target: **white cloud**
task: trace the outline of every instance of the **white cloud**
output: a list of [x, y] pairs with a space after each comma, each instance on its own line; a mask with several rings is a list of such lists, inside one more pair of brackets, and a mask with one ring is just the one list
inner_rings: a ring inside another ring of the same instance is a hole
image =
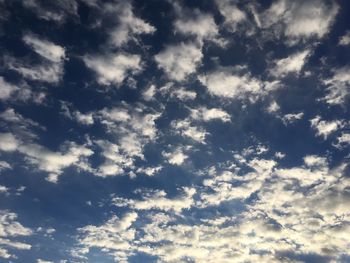
[[[35, 166], [40, 170], [47, 172], [49, 175], [48, 179], [50, 182], [57, 183], [58, 177], [62, 172], [62, 170], [70, 166], [78, 166], [80, 162], [84, 162], [84, 159], [88, 157], [94, 153], [84, 145], [77, 145], [72, 142], [68, 142], [65, 146], [66, 150], [62, 152], [54, 152], [40, 145], [36, 144], [23, 144], [18, 147], [18, 151], [25, 155], [28, 162]], [[80, 168], [83, 166], [79, 166]]]
[[117, 1], [114, 3], [108, 3], [102, 6], [101, 10], [103, 14], [102, 13], [102, 17], [112, 17], [112, 23], [116, 23], [116, 26], [111, 29], [108, 33], [110, 38], [109, 41], [113, 46], [120, 47], [126, 44], [132, 40], [136, 40], [137, 35], [146, 34], [151, 34], [155, 32], [155, 28], [151, 25], [143, 20], [135, 16], [131, 2], [127, 1]]
[[18, 87], [15, 86], [5, 81], [3, 77], [0, 76], [0, 100], [4, 100], [9, 99], [14, 92], [18, 90]]
[[84, 113], [79, 112], [81, 111], [70, 109], [74, 106], [66, 102], [61, 102], [61, 108], [64, 116], [81, 124], [86, 125], [93, 125], [94, 123], [93, 113], [90, 112]]
[[263, 85], [259, 80], [252, 77], [247, 74], [243, 75], [240, 75], [223, 70], [222, 71], [218, 70], [199, 77], [200, 82], [207, 87], [209, 93], [219, 97], [236, 98], [254, 97], [259, 95], [264, 94]]
[[216, 0], [216, 2], [219, 8], [220, 13], [224, 16], [225, 21], [225, 25], [233, 32], [237, 30], [237, 26], [241, 23], [245, 21], [247, 18], [246, 14], [236, 6], [236, 4], [231, 1], [227, 0]]
[[207, 133], [203, 128], [192, 125], [189, 119], [185, 119], [183, 120], [173, 121], [172, 120], [171, 127], [175, 129], [175, 131], [181, 134], [181, 135], [189, 138], [200, 143], [205, 144], [205, 140]]
[[85, 64], [97, 74], [99, 83], [104, 85], [108, 85], [115, 84], [120, 85], [129, 74], [131, 75], [135, 74], [141, 70], [141, 59], [139, 55], [136, 55], [124, 53], [118, 53], [114, 54], [110, 54], [102, 56], [99, 55], [95, 56], [85, 56], [84, 59]]
[[332, 121], [328, 121], [322, 120], [320, 116], [316, 116], [316, 117], [310, 120], [311, 126], [312, 128], [316, 130], [316, 135], [319, 136], [323, 137], [323, 139], [327, 139], [328, 136], [341, 128], [345, 126], [344, 125], [343, 121], [337, 120]]
[[191, 109], [191, 118], [195, 120], [202, 120], [207, 122], [209, 121], [216, 120], [214, 119], [220, 120], [224, 122], [229, 122], [230, 120], [231, 119], [229, 114], [221, 109], [217, 108], [213, 108], [209, 109], [205, 107], [201, 107], [197, 109]]
[[319, 39], [323, 37], [329, 32], [330, 28], [334, 21], [339, 9], [338, 5], [333, 1], [316, 0], [304, 1], [299, 0], [299, 1], [278, 0], [273, 2], [269, 9], [262, 13], [260, 17], [263, 27], [269, 30], [273, 29], [277, 35], [285, 35], [287, 38], [287, 43], [291, 44], [295, 44], [301, 40], [307, 40], [311, 38], [317, 38]]
[[348, 133], [343, 133], [342, 135], [337, 138], [337, 143], [333, 145], [338, 148], [342, 148], [346, 146], [349, 146], [350, 144], [350, 134]]
[[132, 227], [138, 216], [136, 212], [131, 212], [124, 214], [123, 218], [118, 218], [117, 216], [113, 216], [105, 223], [98, 226], [89, 225], [77, 230], [81, 233], [81, 237], [79, 240], [79, 244], [84, 248], [80, 251], [84, 253], [82, 254], [88, 253], [90, 248], [99, 248], [110, 253], [119, 262], [127, 262], [127, 257], [132, 254], [133, 247], [131, 242], [135, 237], [136, 231]]
[[0, 161], [0, 172], [3, 170], [7, 169], [11, 169], [12, 167], [8, 162], [4, 161]]
[[306, 50], [304, 51], [298, 52], [293, 54], [288, 57], [283, 59], [277, 60], [274, 62], [275, 66], [274, 68], [270, 70], [270, 72], [273, 76], [278, 77], [283, 77], [288, 74], [292, 73], [299, 74], [307, 60], [308, 55], [310, 54], [310, 50]]
[[62, 23], [70, 16], [77, 16], [78, 6], [77, 2], [74, 0], [58, 0], [50, 3], [50, 5], [42, 4], [41, 0], [25, 0], [22, 4], [27, 8], [34, 12], [39, 18], [50, 21], [54, 21], [58, 23]]
[[193, 91], [187, 90], [186, 91], [183, 87], [176, 89], [175, 90], [171, 92], [171, 96], [175, 97], [182, 101], [193, 100], [197, 97], [197, 93]]
[[149, 101], [153, 99], [156, 93], [156, 89], [155, 85], [151, 84], [153, 85], [150, 85], [142, 94], [142, 98], [143, 96], [144, 100]]
[[37, 263], [53, 263], [53, 261], [41, 260], [43, 259], [37, 259]]
[[185, 209], [189, 209], [194, 203], [193, 197], [196, 192], [195, 188], [190, 188], [184, 187], [182, 195], [172, 199], [165, 197], [168, 195], [163, 191], [156, 191], [151, 195], [146, 197], [142, 200], [138, 201], [132, 201], [131, 206], [137, 210], [152, 210], [152, 209], [164, 211], [174, 211], [178, 213]]
[[20, 222], [17, 221], [17, 214], [5, 210], [1, 210], [0, 213], [0, 258], [8, 258], [16, 256], [11, 254], [7, 249], [8, 248], [18, 250], [27, 250], [31, 249], [31, 245], [21, 242], [16, 241], [16, 237], [22, 237], [29, 236], [33, 234], [32, 230], [28, 228], [23, 226]]
[[0, 133], [0, 149], [1, 151], [10, 152], [16, 151], [20, 143], [20, 141], [16, 139], [14, 135], [11, 133]]
[[285, 124], [283, 125], [287, 125], [293, 123], [298, 120], [301, 120], [303, 118], [304, 114], [303, 112], [298, 112], [300, 113], [296, 113], [292, 114], [294, 113], [287, 114], [285, 115], [281, 118], [283, 123]]
[[62, 47], [51, 42], [47, 40], [30, 33], [23, 36], [23, 41], [36, 53], [43, 59], [37, 64], [32, 64], [24, 63], [16, 59], [11, 58], [7, 58], [7, 67], [18, 72], [20, 74], [26, 78], [39, 81], [46, 82], [54, 84], [59, 82], [63, 76], [64, 70], [65, 49]]
[[40, 39], [36, 36], [32, 34], [27, 34], [23, 36], [23, 41], [30, 47], [38, 54], [43, 57], [53, 62], [54, 63], [58, 63], [62, 61], [65, 57], [65, 49], [62, 47], [46, 40], [44, 39]]
[[199, 14], [189, 17], [182, 17], [182, 18], [175, 21], [175, 30], [185, 35], [192, 35], [197, 37], [197, 38], [200, 42], [204, 40], [213, 40], [217, 37], [218, 33], [218, 29], [213, 17], [207, 14]]
[[339, 45], [346, 46], [350, 44], [350, 31], [347, 31], [339, 40], [338, 46]]
[[177, 147], [171, 152], [164, 152], [162, 153], [165, 158], [167, 158], [167, 160], [170, 164], [175, 165], [182, 165], [184, 162], [188, 157], [185, 153], [184, 155], [183, 148], [181, 147]]
[[155, 56], [155, 60], [160, 68], [163, 69], [170, 79], [178, 81], [184, 81], [190, 74], [194, 73], [201, 62], [203, 55], [200, 47], [193, 43], [181, 43], [179, 44], [166, 46], [164, 50], [163, 50]]
[[333, 75], [331, 78], [324, 80], [324, 84], [328, 86], [327, 88], [328, 94], [321, 100], [325, 100], [328, 104], [333, 105], [343, 105], [350, 92], [350, 67], [346, 66], [345, 67], [339, 68], [335, 70]]

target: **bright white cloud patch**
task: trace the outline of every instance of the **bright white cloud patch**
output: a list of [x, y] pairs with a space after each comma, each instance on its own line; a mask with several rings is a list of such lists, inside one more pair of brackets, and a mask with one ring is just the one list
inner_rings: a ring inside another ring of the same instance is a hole
[[193, 43], [181, 43], [177, 45], [170, 45], [165, 47], [165, 49], [155, 56], [155, 60], [160, 68], [163, 69], [170, 79], [178, 81], [182, 81], [186, 79], [188, 75], [195, 72], [201, 61], [203, 56], [201, 49], [202, 48]]
[[346, 66], [338, 69], [334, 69], [334, 73], [332, 77], [328, 79], [324, 80], [325, 85], [327, 85], [327, 92], [328, 92], [324, 98], [323, 98], [328, 104], [333, 105], [342, 105], [345, 101], [349, 95], [350, 91], [350, 67]]
[[186, 35], [192, 35], [197, 37], [199, 41], [206, 40], [206, 39], [213, 40], [218, 34], [218, 29], [216, 24], [212, 16], [205, 14], [201, 14], [193, 17], [185, 17], [176, 21], [175, 22], [175, 28], [176, 32], [179, 32]]
[[270, 72], [273, 76], [278, 77], [282, 77], [288, 74], [292, 73], [299, 74], [307, 60], [308, 55], [310, 54], [310, 50], [306, 50], [304, 51], [293, 54], [286, 58], [278, 60], [275, 61], [275, 66]]
[[277, 34], [284, 34], [287, 38], [287, 42], [293, 44], [301, 40], [307, 40], [311, 38], [317, 38], [319, 39], [325, 36], [329, 31], [338, 12], [339, 6], [333, 1], [318, 0], [300, 1], [276, 0], [261, 16], [261, 20], [264, 28], [273, 28]]
[[258, 96], [264, 93], [262, 84], [259, 80], [252, 77], [247, 74], [243, 75], [233, 74], [229, 72], [225, 71], [215, 71], [201, 76], [200, 75], [199, 79], [203, 85], [205, 85], [210, 93], [216, 96], [231, 98], [243, 98], [252, 96], [253, 97]]
[[294, 113], [287, 114], [282, 117], [282, 122], [286, 125], [290, 124], [302, 119], [304, 115], [304, 113], [302, 112], [298, 113], [296, 113], [292, 114]]
[[9, 99], [14, 92], [18, 90], [19, 89], [15, 86], [5, 81], [4, 78], [0, 76], [0, 100], [4, 100]]
[[20, 143], [15, 137], [13, 134], [9, 133], [0, 133], [0, 149], [1, 151], [10, 152], [15, 151], [18, 147]]
[[184, 155], [183, 149], [181, 147], [177, 147], [179, 148], [175, 148], [172, 152], [163, 152], [163, 155], [167, 160], [170, 164], [175, 165], [182, 165], [184, 162], [188, 157], [185, 153]]
[[117, 21], [111, 21], [117, 24], [109, 33], [110, 39], [111, 44], [117, 47], [120, 47], [126, 44], [132, 40], [136, 40], [137, 35], [146, 34], [150, 34], [155, 32], [155, 28], [151, 25], [142, 19], [135, 16], [131, 2], [127, 1], [116, 1], [116, 3], [107, 3], [101, 8], [104, 16], [107, 17], [111, 17]]
[[38, 64], [32, 64], [24, 63], [19, 60], [11, 58], [7, 59], [8, 68], [16, 71], [23, 76], [28, 79], [51, 83], [54, 84], [58, 83], [61, 79], [64, 72], [64, 68], [65, 50], [64, 48], [36, 35], [32, 34], [25, 34], [23, 38], [24, 43], [32, 49], [36, 53], [42, 58], [41, 62]]
[[346, 46], [350, 44], [350, 31], [348, 31], [339, 39], [339, 43], [338, 44], [342, 46]]
[[316, 116], [316, 117], [310, 120], [311, 126], [312, 128], [316, 130], [316, 135], [319, 136], [324, 137], [322, 138], [327, 139], [328, 136], [341, 128], [345, 126], [344, 125], [343, 121], [339, 120], [329, 121], [322, 120], [320, 116]]
[[84, 61], [89, 68], [96, 72], [98, 79], [98, 83], [105, 85], [117, 84], [117, 85], [121, 84], [128, 75], [129, 74], [133, 74], [139, 72], [141, 69], [141, 59], [139, 55], [136, 55], [124, 53], [119, 53], [115, 54], [110, 54], [103, 56], [85, 56]]
[[9, 250], [27, 250], [31, 249], [31, 245], [15, 239], [19, 238], [17, 237], [22, 237], [29, 236], [33, 234], [32, 230], [28, 228], [23, 226], [20, 222], [17, 221], [17, 214], [4, 210], [0, 210], [0, 258], [4, 258], [7, 259], [15, 257]]
[[200, 108], [191, 110], [191, 117], [196, 120], [210, 121], [213, 120], [217, 119], [222, 121], [225, 122], [229, 122], [230, 120], [230, 115], [226, 112], [220, 109], [216, 108], [206, 109], [208, 108], [202, 107]]
[[225, 25], [232, 31], [236, 31], [238, 25], [247, 19], [245, 12], [244, 12], [238, 8], [236, 4], [232, 1], [226, 0], [216, 0], [216, 2], [219, 8], [220, 13], [224, 16], [225, 21]]

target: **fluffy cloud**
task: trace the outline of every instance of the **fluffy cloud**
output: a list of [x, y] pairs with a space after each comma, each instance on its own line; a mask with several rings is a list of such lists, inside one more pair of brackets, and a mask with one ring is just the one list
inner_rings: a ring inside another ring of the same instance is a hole
[[116, 54], [110, 54], [103, 56], [98, 55], [96, 56], [85, 56], [84, 59], [85, 64], [97, 74], [99, 83], [104, 85], [108, 85], [115, 84], [120, 85], [129, 74], [135, 74], [141, 70], [141, 59], [139, 55], [136, 55], [124, 53], [118, 53]]
[[184, 155], [183, 149], [182, 147], [178, 147], [171, 152], [163, 152], [163, 156], [168, 159], [167, 160], [170, 164], [175, 165], [182, 165], [184, 162], [188, 157], [185, 153]]
[[333, 1], [316, 0], [304, 1], [297, 1], [277, 0], [263, 13], [261, 14], [260, 19], [264, 28], [270, 29], [272, 28], [278, 36], [281, 34], [287, 36], [287, 42], [293, 44], [301, 40], [307, 40], [311, 38], [317, 38], [319, 39], [325, 36], [329, 31], [338, 12], [339, 6]]
[[325, 100], [328, 104], [333, 105], [343, 105], [350, 92], [350, 67], [346, 66], [345, 67], [334, 70], [334, 73], [332, 77], [328, 79], [324, 80], [324, 84], [327, 85], [327, 89], [328, 93], [322, 100]]
[[310, 120], [311, 126], [312, 128], [316, 130], [316, 135], [319, 136], [323, 137], [323, 139], [327, 139], [327, 138], [329, 135], [343, 127], [344, 127], [344, 123], [343, 122], [339, 120], [329, 121], [322, 120], [320, 116], [316, 116], [316, 117]]
[[285, 115], [281, 118], [283, 123], [286, 125], [293, 123], [298, 120], [301, 120], [303, 118], [304, 114], [303, 112], [298, 112], [300, 113], [296, 113], [292, 114], [294, 113], [287, 114]]
[[32, 65], [27, 63], [24, 63], [16, 59], [11, 58], [7, 58], [7, 66], [11, 69], [16, 71], [24, 77], [29, 79], [34, 80], [55, 84], [59, 82], [63, 76], [64, 70], [65, 49], [62, 47], [42, 38], [40, 38], [36, 35], [30, 33], [23, 36], [23, 41], [36, 53], [41, 57], [40, 63]]
[[179, 32], [185, 35], [191, 35], [196, 36], [196, 38], [200, 41], [207, 40], [205, 39], [213, 40], [218, 34], [218, 29], [213, 17], [207, 14], [200, 14], [190, 17], [184, 17], [175, 21], [175, 28], [176, 32]]
[[18, 147], [20, 143], [15, 137], [12, 133], [0, 133], [0, 149], [1, 151], [10, 152], [15, 151]]
[[74, 165], [78, 166], [80, 162], [84, 162], [84, 158], [88, 157], [94, 153], [84, 145], [77, 145], [72, 142], [68, 142], [64, 145], [66, 149], [62, 152], [55, 152], [48, 149], [40, 145], [36, 144], [24, 144], [19, 147], [18, 151], [25, 155], [28, 162], [37, 167], [38, 169], [49, 173], [49, 177], [47, 178], [50, 182], [57, 183], [58, 177], [62, 172], [62, 170], [70, 166]]
[[195, 119], [193, 120], [198, 120], [209, 121], [217, 119], [222, 121], [225, 122], [229, 122], [230, 120], [230, 115], [226, 112], [222, 110], [217, 108], [213, 108], [209, 109], [205, 107], [201, 107], [197, 109], [191, 109], [191, 118]]
[[135, 16], [131, 2], [127, 1], [117, 1], [114, 3], [107, 3], [101, 6], [100, 12], [102, 12], [102, 18], [107, 18], [106, 24], [109, 23], [115, 24], [115, 26], [108, 32], [109, 36], [109, 40], [112, 45], [116, 47], [120, 47], [126, 44], [132, 40], [136, 40], [137, 35], [146, 34], [150, 34], [154, 32], [155, 28], [151, 25], [143, 20]]
[[178, 81], [183, 81], [192, 73], [194, 73], [201, 62], [203, 55], [201, 49], [201, 47], [196, 44], [192, 43], [179, 43], [181, 44], [165, 46], [165, 49], [155, 56], [155, 60], [160, 68], [163, 69], [170, 79]]
[[270, 72], [273, 76], [278, 77], [282, 77], [288, 74], [293, 73], [297, 74], [300, 73], [300, 72], [307, 60], [308, 55], [310, 54], [310, 50], [306, 50], [304, 51], [298, 52], [289, 56], [289, 57], [275, 61], [275, 66]]
[[17, 214], [8, 211], [2, 210], [0, 212], [0, 257], [8, 259], [15, 256], [8, 251], [8, 248], [18, 250], [27, 250], [31, 249], [31, 245], [21, 242], [14, 240], [19, 237], [29, 236], [33, 234], [32, 230], [28, 228], [23, 226], [20, 222], [17, 221]]
[[263, 84], [259, 80], [252, 77], [249, 74], [241, 75], [224, 70], [219, 70], [212, 72], [208, 73], [199, 77], [200, 82], [207, 87], [209, 93], [219, 97], [234, 98], [238, 98], [253, 97], [258, 96], [264, 93], [263, 88]]
[[89, 225], [79, 229], [81, 236], [79, 240], [80, 245], [84, 248], [80, 251], [84, 254], [88, 253], [90, 248], [99, 248], [105, 251], [109, 251], [111, 255], [115, 257], [118, 262], [127, 262], [127, 258], [131, 253], [133, 249], [131, 242], [135, 237], [136, 231], [131, 227], [136, 220], [138, 216], [136, 212], [132, 212], [125, 214], [121, 219], [116, 216], [112, 216], [108, 221], [101, 225], [97, 226]]
[[236, 4], [231, 1], [227, 0], [216, 0], [216, 2], [219, 8], [220, 13], [224, 16], [225, 21], [225, 25], [232, 31], [236, 31], [238, 25], [243, 22], [247, 19], [247, 15], [243, 11], [238, 8]]
[[19, 89], [15, 86], [5, 81], [4, 78], [0, 76], [0, 100], [4, 100], [9, 99], [14, 92], [18, 90]]
[[78, 3], [74, 0], [60, 0], [52, 2], [48, 5], [44, 4], [39, 0], [29, 0], [21, 3], [27, 8], [34, 12], [39, 18], [50, 21], [54, 21], [58, 23], [62, 23], [70, 16], [76, 16], [78, 9]]
[[338, 44], [342, 46], [346, 46], [350, 44], [350, 31], [348, 31], [339, 39], [339, 43]]
[[186, 120], [178, 120], [172, 121], [171, 126], [171, 127], [175, 129], [176, 132], [181, 134], [181, 135], [189, 138], [195, 141], [200, 143], [205, 144], [205, 140], [207, 133], [203, 128], [193, 125], [192, 125], [190, 120], [188, 119], [184, 119]]

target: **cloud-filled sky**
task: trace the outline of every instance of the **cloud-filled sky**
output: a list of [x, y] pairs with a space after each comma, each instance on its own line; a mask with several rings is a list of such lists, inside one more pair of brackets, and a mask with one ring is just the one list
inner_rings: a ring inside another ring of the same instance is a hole
[[198, 263], [295, 262], [350, 262], [350, 3], [345, 0], [190, 0], [56, 0], [0, 0], [0, 262], [31, 263], [194, 262]]

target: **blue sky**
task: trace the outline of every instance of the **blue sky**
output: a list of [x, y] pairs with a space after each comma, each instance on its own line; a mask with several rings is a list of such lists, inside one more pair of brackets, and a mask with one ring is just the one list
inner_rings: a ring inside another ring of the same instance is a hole
[[15, 1], [0, 0], [0, 262], [40, 263], [115, 262], [205, 262], [210, 263], [243, 262], [350, 262], [350, 181], [349, 172], [350, 122], [349, 118], [350, 72], [350, 4], [344, 0], [282, 0], [246, 1], [232, 0], [180, 1], [166, 0], [134, 1], [68, 0], [46, 1], [39, 0]]

